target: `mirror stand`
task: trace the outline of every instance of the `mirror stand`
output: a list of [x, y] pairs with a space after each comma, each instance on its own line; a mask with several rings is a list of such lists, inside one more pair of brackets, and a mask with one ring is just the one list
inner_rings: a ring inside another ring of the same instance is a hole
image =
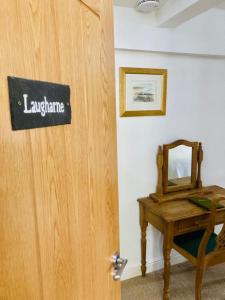
[[[162, 202], [172, 200], [191, 195], [200, 193], [203, 194], [207, 194], [211, 192], [210, 189], [202, 187], [201, 172], [201, 165], [203, 160], [203, 156], [202, 143], [195, 142], [191, 142], [184, 140], [179, 140], [167, 145], [159, 146], [157, 157], [158, 180], [157, 182], [156, 193], [150, 195], [151, 198], [158, 202]], [[191, 179], [191, 184], [187, 185], [182, 185], [182, 184], [175, 186], [168, 187], [169, 177], [168, 172], [169, 150], [177, 148], [182, 145], [186, 145], [184, 146], [192, 147], [192, 161], [191, 170], [194, 175]]]
[[157, 184], [156, 193], [157, 194], [160, 196], [163, 196], [163, 155], [162, 146], [159, 146], [157, 157], [157, 161], [158, 175], [158, 180]]
[[198, 170], [197, 185], [198, 188], [202, 188], [201, 172], [201, 166], [203, 159], [203, 155], [202, 144], [200, 141], [199, 145], [198, 150], [197, 162], [198, 160]]

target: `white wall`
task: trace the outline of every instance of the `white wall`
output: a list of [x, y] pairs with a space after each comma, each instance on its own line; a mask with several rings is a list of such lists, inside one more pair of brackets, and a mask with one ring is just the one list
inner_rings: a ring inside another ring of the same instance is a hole
[[[225, 61], [224, 57], [193, 55], [171, 54], [124, 50], [116, 49], [116, 77], [117, 99], [118, 157], [119, 185], [121, 256], [128, 258], [129, 262], [124, 274], [124, 279], [140, 275], [140, 243], [139, 214], [137, 199], [155, 191], [157, 178], [156, 155], [158, 146], [182, 138], [194, 141], [203, 141], [204, 159], [202, 172], [204, 185], [218, 184], [225, 187], [225, 81]], [[119, 118], [119, 70], [121, 66], [132, 67], [168, 68], [168, 79], [167, 112], [166, 116]], [[148, 246], [147, 252], [148, 272], [162, 267], [162, 237], [158, 231], [149, 226], [147, 234]], [[172, 261], [178, 262], [182, 260], [174, 252]], [[122, 35], [116, 39], [122, 40]], [[123, 45], [117, 45], [120, 49]]]

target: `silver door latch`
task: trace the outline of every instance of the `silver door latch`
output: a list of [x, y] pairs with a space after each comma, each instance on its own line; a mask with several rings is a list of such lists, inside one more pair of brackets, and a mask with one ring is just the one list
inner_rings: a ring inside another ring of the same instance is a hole
[[113, 273], [112, 271], [113, 280], [116, 281], [120, 280], [124, 269], [128, 261], [127, 259], [120, 258], [120, 256], [119, 252], [117, 252], [112, 256], [113, 268]]

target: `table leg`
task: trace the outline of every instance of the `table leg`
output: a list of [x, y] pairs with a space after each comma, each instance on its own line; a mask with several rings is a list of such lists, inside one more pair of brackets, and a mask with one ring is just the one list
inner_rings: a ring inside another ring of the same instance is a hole
[[147, 220], [146, 222], [145, 219], [144, 208], [141, 204], [140, 206], [140, 218], [141, 236], [141, 267], [142, 277], [145, 277], [146, 271], [146, 231], [148, 224]]
[[166, 223], [164, 229], [164, 238], [163, 247], [164, 265], [164, 285], [163, 296], [163, 300], [169, 300], [170, 284], [170, 256], [172, 248], [173, 238], [173, 223]]
[[148, 222], [145, 222], [145, 224], [141, 226], [141, 267], [142, 277], [145, 277], [146, 271], [146, 231], [148, 224]]

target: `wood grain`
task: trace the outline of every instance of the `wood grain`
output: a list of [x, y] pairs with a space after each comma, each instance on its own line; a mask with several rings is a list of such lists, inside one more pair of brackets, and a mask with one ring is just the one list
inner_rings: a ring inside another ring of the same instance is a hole
[[103, 0], [79, 0], [83, 3], [88, 7], [95, 13], [100, 16], [101, 8], [101, 1]]
[[[114, 62], [112, 0], [103, 4], [98, 1], [84, 1], [86, 5], [77, 0], [54, 1], [20, 0], [2, 0], [1, 5], [0, 36], [2, 40], [0, 51], [0, 72], [3, 83], [0, 93], [1, 104], [0, 109], [0, 131], [1, 135], [0, 154], [1, 171], [4, 176], [0, 184], [1, 203], [0, 216], [0, 299], [9, 300], [51, 299], [58, 300], [111, 299], [120, 300], [120, 284], [112, 281], [110, 256], [119, 249], [118, 225], [117, 177], [115, 98], [114, 81]], [[70, 84], [71, 90], [72, 124], [67, 126], [60, 126], [15, 132], [11, 131], [7, 82], [6, 75]], [[100, 19], [93, 10], [101, 15]]]

